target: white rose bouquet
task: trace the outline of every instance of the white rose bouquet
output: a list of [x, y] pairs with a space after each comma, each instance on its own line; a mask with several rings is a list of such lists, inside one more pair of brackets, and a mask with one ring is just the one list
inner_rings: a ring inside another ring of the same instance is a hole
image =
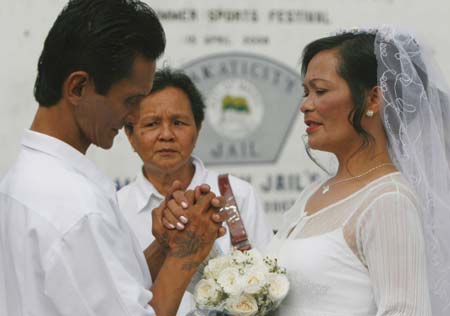
[[202, 278], [195, 287], [194, 293], [194, 297], [198, 307], [205, 310], [220, 312], [230, 315], [243, 316], [250, 316], [254, 315], [261, 316], [265, 315], [278, 306], [288, 293], [289, 285], [285, 269], [279, 266], [276, 259], [262, 256], [257, 250], [253, 249], [245, 252], [242, 252], [237, 250], [228, 255], [225, 255], [211, 259], [204, 269]]

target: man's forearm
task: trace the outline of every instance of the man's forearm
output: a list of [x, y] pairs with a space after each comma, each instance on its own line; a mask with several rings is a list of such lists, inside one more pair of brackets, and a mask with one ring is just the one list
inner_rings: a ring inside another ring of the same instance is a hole
[[153, 285], [152, 289], [153, 297], [150, 304], [155, 311], [157, 316], [175, 316], [182, 298], [189, 284], [192, 277], [197, 270], [198, 260], [186, 258], [181, 258], [168, 255], [163, 265], [161, 266], [160, 271]]
[[153, 281], [155, 281], [159, 273], [161, 268], [163, 265], [167, 255], [167, 250], [163, 247], [162, 247], [158, 241], [154, 240], [144, 251], [144, 255]]

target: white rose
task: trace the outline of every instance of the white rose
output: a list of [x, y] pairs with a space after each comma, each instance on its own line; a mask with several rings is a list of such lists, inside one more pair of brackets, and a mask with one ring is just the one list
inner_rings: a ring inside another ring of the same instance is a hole
[[270, 274], [269, 269], [270, 267], [266, 264], [263, 262], [261, 262], [256, 264], [252, 267], [255, 268], [256, 268], [264, 273], [267, 279], [267, 275]]
[[246, 255], [253, 259], [253, 263], [257, 264], [261, 263], [261, 264], [265, 263], [263, 261], [263, 257], [261, 253], [257, 250], [255, 248], [251, 248], [253, 249], [246, 251]]
[[217, 300], [220, 289], [214, 280], [208, 279], [202, 279], [196, 284], [194, 292], [194, 296], [196, 303], [202, 306], [209, 305], [207, 304]]
[[278, 274], [272, 273], [268, 275], [269, 285], [268, 291], [269, 293], [269, 298], [273, 301], [277, 303], [281, 302], [284, 299], [287, 294], [289, 290], [289, 282], [287, 278], [284, 274]]
[[244, 294], [245, 295], [231, 297], [226, 301], [225, 308], [229, 314], [236, 316], [249, 316], [254, 315], [258, 312], [258, 307], [255, 298], [250, 295]]
[[254, 294], [258, 292], [267, 282], [266, 276], [267, 270], [263, 265], [258, 265], [250, 268], [245, 272], [243, 279], [244, 292], [250, 294]]
[[222, 256], [210, 260], [204, 270], [204, 275], [209, 278], [217, 279], [221, 271], [223, 271], [223, 270], [231, 265], [229, 256]]
[[217, 282], [223, 289], [227, 294], [232, 295], [239, 295], [242, 291], [242, 279], [237, 268], [231, 267], [229, 267], [220, 272], [218, 277]]
[[235, 265], [241, 266], [243, 262], [248, 261], [249, 259], [249, 257], [242, 252], [238, 250], [233, 250], [230, 256], [232, 262], [234, 266]]

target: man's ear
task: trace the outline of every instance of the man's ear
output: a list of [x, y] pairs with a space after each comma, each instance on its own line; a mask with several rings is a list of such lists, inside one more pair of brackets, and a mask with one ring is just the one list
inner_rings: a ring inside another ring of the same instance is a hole
[[370, 90], [368, 95], [367, 98], [367, 106], [366, 111], [372, 111], [372, 113], [378, 113], [381, 109], [382, 104], [383, 100], [381, 88], [379, 86], [375, 86]]
[[124, 127], [124, 130], [127, 137], [131, 146], [136, 153], [136, 150], [135, 143], [133, 135], [134, 131], [134, 127], [132, 123], [126, 123]]
[[134, 127], [132, 123], [126, 123], [124, 127], [125, 133], [130, 141], [131, 142], [130, 138], [132, 137], [134, 131]]
[[63, 96], [72, 104], [78, 104], [79, 99], [81, 98], [86, 91], [88, 84], [90, 80], [90, 77], [88, 73], [84, 71], [75, 71], [70, 74], [66, 79], [63, 86]]

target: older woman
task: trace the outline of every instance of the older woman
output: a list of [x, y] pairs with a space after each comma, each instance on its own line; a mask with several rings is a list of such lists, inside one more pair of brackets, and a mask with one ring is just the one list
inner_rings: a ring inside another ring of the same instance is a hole
[[330, 152], [338, 159], [337, 172], [329, 178], [313, 184], [304, 191], [287, 215], [285, 227], [278, 232], [270, 247], [287, 268], [292, 287], [288, 296], [279, 309], [279, 315], [332, 316], [357, 315], [449, 315], [450, 264], [448, 250], [450, 239], [450, 206], [449, 136], [444, 130], [450, 121], [448, 91], [444, 92], [443, 83], [434, 77], [423, 47], [410, 35], [384, 28], [379, 30], [353, 30], [314, 41], [305, 48], [302, 63], [305, 97], [301, 106], [310, 148]]
[[[154, 240], [151, 231], [151, 210], [156, 207], [162, 202], [174, 180], [179, 180], [184, 189], [192, 189], [201, 184], [208, 184], [214, 193], [219, 194], [218, 181], [218, 174], [206, 168], [200, 159], [192, 155], [201, 127], [204, 116], [204, 105], [201, 95], [188, 76], [181, 72], [166, 68], [156, 72], [151, 93], [140, 103], [140, 115], [139, 122], [134, 126], [127, 126], [126, 133], [131, 144], [142, 160], [143, 164], [134, 181], [120, 190], [118, 194], [120, 206], [125, 216], [138, 238], [143, 250]], [[230, 175], [230, 181], [242, 219], [245, 225], [250, 243], [258, 248], [264, 247], [272, 239], [272, 232], [265, 216], [261, 201], [250, 184]], [[215, 242], [222, 252], [227, 254], [231, 249], [230, 236], [227, 234]], [[195, 306], [192, 300], [187, 293], [180, 306], [179, 315], [184, 315]], [[172, 228], [184, 229], [188, 215], [180, 217], [178, 221], [173, 223]]]

